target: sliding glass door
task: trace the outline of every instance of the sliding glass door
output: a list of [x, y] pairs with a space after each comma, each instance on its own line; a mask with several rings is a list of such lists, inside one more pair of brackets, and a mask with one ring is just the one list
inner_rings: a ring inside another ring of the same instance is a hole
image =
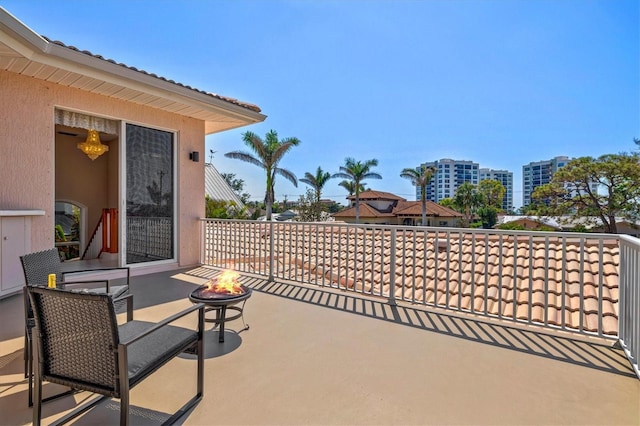
[[174, 172], [174, 137], [173, 133], [130, 124], [126, 124], [126, 222], [125, 239], [127, 264], [175, 259], [175, 245]]

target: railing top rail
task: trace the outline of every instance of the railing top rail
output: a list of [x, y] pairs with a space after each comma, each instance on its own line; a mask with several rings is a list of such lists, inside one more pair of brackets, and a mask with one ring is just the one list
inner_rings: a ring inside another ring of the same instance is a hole
[[[554, 237], [584, 239], [605, 239], [619, 241], [621, 237], [632, 238], [628, 241], [638, 240], [633, 237], [619, 234], [557, 231], [538, 231], [516, 230], [489, 229], [475, 228], [440, 227], [428, 226], [411, 226], [380, 224], [355, 224], [343, 222], [312, 222], [280, 221], [272, 220], [273, 225], [296, 226], [309, 225], [329, 227], [349, 227], [358, 229], [373, 230], [389, 230], [393, 229], [407, 231], [412, 231], [421, 230], [435, 232], [458, 233], [484, 235], [488, 234], [495, 235], [537, 237]], [[199, 220], [205, 222], [223, 222], [244, 224], [248, 223], [259, 224], [268, 224], [268, 221], [260, 220], [247, 220], [231, 219], [209, 218], [200, 218]]]
[[630, 236], [631, 235], [620, 234], [619, 237], [620, 242], [623, 243], [640, 248], [640, 239], [636, 237]]

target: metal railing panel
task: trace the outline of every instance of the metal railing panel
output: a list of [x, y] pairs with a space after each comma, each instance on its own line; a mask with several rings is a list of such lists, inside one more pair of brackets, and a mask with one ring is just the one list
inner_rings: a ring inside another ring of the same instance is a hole
[[632, 364], [637, 375], [640, 379], [639, 356], [640, 358], [640, 278], [640, 240], [632, 237], [620, 236], [620, 293], [619, 316], [619, 341], [627, 356]]
[[[522, 231], [513, 231], [377, 225], [357, 225], [331, 222], [317, 223], [211, 220], [205, 220], [206, 237], [215, 240], [204, 242], [203, 263], [266, 276], [352, 292], [368, 296], [384, 297], [392, 304], [399, 300], [410, 303], [432, 306], [614, 339], [617, 333], [617, 311], [623, 308], [618, 300], [619, 282], [640, 282], [638, 268], [619, 269], [618, 260], [621, 256], [618, 235]], [[626, 325], [631, 334], [626, 340], [638, 346], [637, 325]], [[635, 310], [627, 314], [639, 319], [636, 304]]]

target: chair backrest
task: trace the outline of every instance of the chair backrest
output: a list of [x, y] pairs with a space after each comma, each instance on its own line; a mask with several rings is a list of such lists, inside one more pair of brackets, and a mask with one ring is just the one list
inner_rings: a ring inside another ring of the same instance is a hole
[[119, 343], [118, 328], [114, 307], [110, 296], [66, 291], [64, 290], [27, 286], [34, 313], [38, 343], [37, 360], [43, 380], [61, 384], [75, 388], [117, 397], [120, 392], [118, 380], [118, 355], [117, 348]]
[[47, 250], [26, 254], [20, 257], [25, 277], [26, 284], [32, 286], [46, 286], [48, 282], [48, 275], [52, 273], [56, 273], [57, 283], [61, 283], [62, 279], [61, 266], [61, 262], [57, 248], [53, 248]]

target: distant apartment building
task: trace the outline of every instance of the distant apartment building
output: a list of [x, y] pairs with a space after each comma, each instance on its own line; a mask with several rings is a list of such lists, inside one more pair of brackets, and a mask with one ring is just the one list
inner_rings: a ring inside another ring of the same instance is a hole
[[502, 201], [502, 209], [507, 212], [513, 212], [513, 172], [505, 170], [497, 170], [486, 168], [481, 168], [478, 170], [479, 176], [479, 182], [486, 180], [495, 180], [501, 183], [505, 188], [505, 194]]
[[565, 156], [559, 156], [550, 160], [533, 162], [523, 166], [523, 171], [522, 175], [523, 183], [523, 206], [528, 206], [531, 202], [531, 194], [539, 186], [550, 183], [552, 177], [558, 169], [565, 166], [571, 159]]
[[[453, 198], [458, 187], [466, 182], [477, 185], [479, 181], [479, 164], [471, 161], [461, 161], [450, 159], [443, 159], [432, 162], [423, 163], [428, 167], [432, 167], [435, 171], [430, 183], [426, 188], [426, 199], [437, 203], [441, 200], [447, 198]], [[421, 188], [416, 186], [416, 200], [421, 199]]]

